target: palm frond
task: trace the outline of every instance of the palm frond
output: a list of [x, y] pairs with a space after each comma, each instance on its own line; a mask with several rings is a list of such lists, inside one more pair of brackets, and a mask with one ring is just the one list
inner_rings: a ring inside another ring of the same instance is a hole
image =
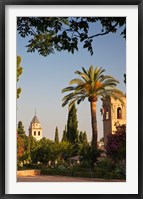
[[62, 93], [69, 91], [75, 90], [75, 87], [71, 86], [69, 87], [65, 87], [67, 88], [62, 89]]
[[75, 102], [77, 101], [77, 98], [71, 101], [70, 102], [68, 107], [69, 109], [70, 110]]
[[73, 98], [77, 95], [75, 93], [71, 93], [63, 97], [62, 101], [65, 101]]
[[62, 92], [70, 92], [68, 95], [64, 96], [63, 100], [62, 98], [63, 103], [62, 105], [63, 107], [69, 103], [70, 108], [77, 100], [77, 104], [80, 104], [86, 97], [94, 100], [100, 97], [104, 98], [105, 97], [110, 96], [117, 99], [123, 103], [122, 96], [124, 96], [124, 94], [119, 90], [116, 87], [119, 82], [119, 81], [109, 75], [105, 75], [103, 74], [105, 70], [101, 67], [97, 67], [94, 69], [95, 68], [91, 65], [88, 70], [82, 67], [82, 71], [84, 72], [76, 71], [75, 74], [78, 74], [81, 78], [82, 79], [78, 78], [73, 79], [68, 83], [71, 84], [76, 84], [76, 86], [70, 86], [63, 89]]
[[106, 78], [101, 82], [106, 85], [107, 84], [111, 82], [113, 82], [117, 84], [119, 83], [119, 81], [111, 77], [110, 78]]
[[102, 85], [104, 88], [115, 87], [117, 86], [117, 83], [113, 82], [110, 82]]
[[76, 84], [81, 85], [85, 83], [84, 81], [78, 78], [72, 80], [68, 83], [71, 84]]
[[80, 97], [77, 101], [77, 104], [80, 104], [82, 100], [83, 102], [85, 100], [85, 96], [82, 96], [84, 97]]
[[94, 79], [95, 81], [98, 80], [98, 82], [103, 75], [102, 73], [106, 71], [103, 69], [101, 68], [103, 67], [98, 68], [97, 66], [94, 71]]
[[91, 82], [95, 81], [94, 80], [94, 69], [92, 65], [91, 65], [88, 71], [88, 75], [90, 79]]
[[62, 107], [66, 106], [67, 105], [69, 101], [65, 100], [67, 101], [65, 101], [62, 103]]
[[86, 68], [82, 67], [83, 72], [87, 75], [88, 75], [88, 72], [84, 69]]
[[90, 81], [90, 79], [87, 74], [83, 73], [79, 71], [76, 71], [75, 74], [77, 74], [81, 76], [86, 82]]

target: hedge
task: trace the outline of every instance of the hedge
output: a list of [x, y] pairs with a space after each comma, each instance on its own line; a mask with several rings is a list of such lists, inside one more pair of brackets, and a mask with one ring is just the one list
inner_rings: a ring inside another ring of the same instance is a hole
[[114, 172], [95, 172], [91, 171], [87, 172], [80, 171], [82, 172], [78, 171], [75, 171], [71, 169], [71, 170], [69, 169], [61, 170], [57, 168], [52, 168], [54, 169], [43, 169], [41, 170], [41, 174], [46, 175], [61, 175], [65, 176], [78, 177], [93, 178], [97, 178], [112, 179], [125, 179], [125, 177], [121, 175], [113, 173]]

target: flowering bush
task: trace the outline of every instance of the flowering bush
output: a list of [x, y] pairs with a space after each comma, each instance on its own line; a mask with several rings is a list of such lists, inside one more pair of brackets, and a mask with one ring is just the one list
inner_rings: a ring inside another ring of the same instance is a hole
[[112, 160], [117, 161], [115, 162], [121, 161], [126, 159], [126, 125], [120, 125], [115, 128], [117, 129], [115, 133], [116, 134], [113, 134], [109, 135], [107, 139], [106, 152], [108, 156], [112, 158]]

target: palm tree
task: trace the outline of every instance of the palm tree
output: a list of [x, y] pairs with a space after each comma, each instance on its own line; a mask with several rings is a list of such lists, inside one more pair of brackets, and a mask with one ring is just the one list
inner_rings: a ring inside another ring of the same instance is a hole
[[70, 81], [69, 83], [70, 85], [75, 84], [77, 85], [75, 86], [70, 86], [63, 89], [61, 93], [66, 92], [72, 91], [70, 93], [63, 98], [63, 102], [62, 106], [64, 107], [69, 101], [69, 109], [77, 100], [77, 104], [79, 104], [87, 98], [90, 103], [91, 113], [92, 136], [92, 146], [97, 148], [97, 128], [96, 109], [96, 103], [98, 99], [98, 97], [103, 98], [110, 96], [119, 100], [122, 101], [120, 97], [124, 94], [121, 91], [116, 88], [115, 88], [119, 82], [111, 76], [102, 74], [106, 71], [104, 69], [96, 67], [90, 66], [88, 70], [86, 70], [82, 67], [83, 72], [77, 71], [74, 73], [77, 74], [82, 78], [77, 78]]

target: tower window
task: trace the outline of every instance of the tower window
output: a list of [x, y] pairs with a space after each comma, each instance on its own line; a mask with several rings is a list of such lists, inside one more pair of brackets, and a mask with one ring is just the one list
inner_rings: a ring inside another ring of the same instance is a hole
[[106, 120], [109, 119], [109, 112], [106, 112]]
[[105, 114], [105, 118], [106, 120], [109, 119], [109, 115], [108, 108], [104, 109], [106, 110]]
[[120, 107], [118, 107], [117, 110], [117, 119], [122, 119], [122, 111]]
[[36, 131], [34, 131], [34, 136], [36, 136]]
[[38, 136], [40, 136], [40, 131], [38, 131]]

